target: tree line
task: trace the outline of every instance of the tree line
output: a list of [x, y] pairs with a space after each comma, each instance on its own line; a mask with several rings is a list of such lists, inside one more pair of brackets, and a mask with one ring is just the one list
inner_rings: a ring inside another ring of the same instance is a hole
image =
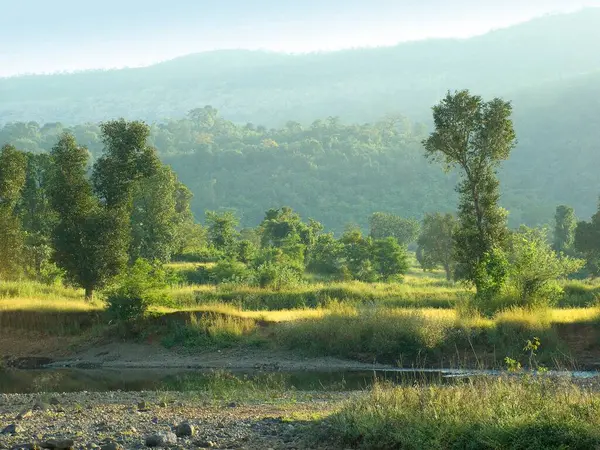
[[[553, 243], [545, 229], [508, 229], [507, 212], [500, 205], [500, 184], [497, 174], [502, 162], [509, 158], [515, 144], [511, 103], [496, 98], [488, 102], [465, 91], [450, 93], [433, 109], [434, 131], [421, 141], [427, 158], [452, 172], [459, 201], [457, 214], [443, 213], [426, 214], [422, 222], [390, 213], [376, 212], [368, 215], [368, 235], [357, 225], [346, 225], [343, 232], [326, 232], [323, 224], [314, 219], [302, 220], [302, 214], [288, 207], [267, 210], [256, 227], [242, 227], [240, 218], [233, 210], [206, 210], [205, 226], [196, 223], [190, 207], [193, 194], [159, 158], [152, 139], [152, 128], [143, 122], [120, 119], [99, 125], [99, 138], [103, 145], [92, 160], [89, 150], [78, 142], [73, 133], [62, 131], [49, 153], [36, 153], [5, 145], [0, 154], [0, 278], [26, 276], [48, 281], [61, 278], [73, 285], [83, 287], [88, 298], [134, 268], [150, 276], [159, 272], [161, 265], [174, 258], [216, 262], [212, 267], [200, 267], [193, 276], [204, 283], [239, 282], [277, 289], [303, 281], [305, 272], [342, 280], [380, 281], [399, 280], [409, 267], [407, 249], [412, 246], [423, 269], [443, 268], [448, 280], [462, 280], [474, 286], [481, 304], [489, 303], [511, 290], [510, 296], [518, 302], [547, 301], [559, 290], [557, 280], [585, 269], [587, 274], [598, 275], [600, 263], [600, 209], [590, 222], [577, 222], [573, 209], [564, 205], [557, 207]], [[207, 108], [193, 112], [195, 122], [213, 125], [219, 121], [215, 111]], [[278, 143], [260, 141], [265, 153], [277, 152]], [[304, 129], [288, 123], [288, 133], [304, 133]], [[385, 127], [379, 129], [376, 139], [383, 139]], [[390, 132], [388, 139], [399, 137]]]

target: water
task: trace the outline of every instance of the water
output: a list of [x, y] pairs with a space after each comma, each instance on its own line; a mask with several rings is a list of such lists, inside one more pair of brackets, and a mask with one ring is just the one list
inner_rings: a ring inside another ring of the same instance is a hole
[[[8, 370], [0, 371], [0, 393], [72, 392], [85, 391], [94, 392], [117, 391], [187, 391], [210, 390], [217, 379], [234, 387], [239, 383], [250, 383], [257, 387], [268, 386], [283, 390], [338, 392], [367, 389], [376, 381], [384, 381], [404, 385], [418, 383], [458, 383], [481, 376], [498, 376], [505, 372], [490, 370], [422, 370], [400, 369], [369, 371], [307, 372], [277, 372], [267, 373], [254, 371], [224, 372], [209, 371], [128, 369], [124, 370], [96, 369], [40, 369], [36, 370]], [[582, 379], [600, 377], [600, 372], [568, 372], [548, 372], [549, 376], [564, 376]]]

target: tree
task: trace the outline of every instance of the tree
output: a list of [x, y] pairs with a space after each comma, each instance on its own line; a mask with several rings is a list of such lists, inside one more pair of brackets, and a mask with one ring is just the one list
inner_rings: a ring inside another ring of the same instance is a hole
[[372, 246], [372, 259], [375, 270], [383, 279], [387, 280], [393, 276], [402, 275], [406, 273], [409, 267], [407, 255], [405, 248], [400, 245], [394, 237], [374, 240]]
[[206, 219], [209, 241], [218, 250], [225, 250], [232, 247], [236, 240], [238, 235], [236, 228], [239, 224], [239, 220], [233, 212], [228, 211], [220, 213], [213, 211], [206, 211]]
[[155, 150], [146, 144], [150, 134], [150, 129], [145, 123], [137, 121], [130, 122], [122, 119], [101, 123], [102, 139], [104, 146], [104, 153], [95, 163], [92, 178], [95, 191], [103, 203], [110, 208], [130, 204], [133, 190], [133, 184], [137, 181], [155, 174], [160, 164]]
[[407, 246], [412, 243], [418, 238], [420, 226], [417, 220], [411, 219], [405, 219], [396, 215], [381, 212], [377, 212], [372, 214], [369, 219], [370, 231], [370, 236], [374, 239], [381, 239], [389, 237], [395, 238], [400, 245]]
[[454, 248], [455, 244], [454, 237], [457, 226], [458, 226], [456, 218], [451, 214], [426, 214], [423, 220], [421, 235], [418, 240], [418, 248], [417, 255], [419, 262], [424, 270], [431, 270], [439, 266], [443, 266], [448, 282], [452, 279], [455, 261], [455, 255]]
[[575, 231], [577, 227], [577, 220], [573, 208], [565, 205], [561, 205], [556, 208], [555, 220], [554, 243], [554, 249], [556, 252], [568, 254], [572, 251], [575, 240]]
[[151, 261], [158, 261], [165, 263], [169, 261], [180, 245], [180, 228], [187, 219], [181, 215], [187, 212], [186, 207], [180, 204], [178, 209], [178, 203], [185, 202], [180, 196], [180, 189], [175, 173], [167, 166], [161, 166], [153, 176], [140, 180], [134, 184], [131, 220], [132, 238], [129, 251], [130, 261], [135, 261], [141, 258]]
[[344, 249], [344, 245], [334, 237], [333, 233], [326, 233], [317, 236], [316, 241], [310, 252], [308, 268], [311, 271], [315, 273], [329, 275], [335, 275], [339, 274], [342, 266], [341, 260]]
[[600, 275], [600, 201], [599, 203], [597, 213], [593, 215], [590, 222], [582, 221], [578, 223], [576, 228], [574, 246], [575, 250], [581, 253], [585, 257], [587, 270], [593, 275], [597, 276]]
[[24, 254], [26, 261], [25, 265], [29, 274], [40, 279], [43, 271], [48, 270], [52, 251], [52, 232], [57, 223], [57, 216], [51, 205], [48, 189], [52, 168], [52, 163], [50, 155], [46, 153], [35, 154], [27, 153], [27, 164], [26, 179], [17, 208], [22, 221], [23, 230], [25, 234]]
[[26, 178], [27, 156], [10, 145], [5, 145], [0, 152], [0, 278], [5, 278], [17, 275], [21, 268], [22, 259], [23, 235], [20, 218], [16, 213], [16, 209]]
[[341, 237], [340, 242], [343, 246], [344, 265], [342, 270], [346, 271], [353, 279], [370, 282], [376, 280], [377, 276], [371, 260], [372, 252], [372, 239], [369, 237], [365, 238], [359, 228], [350, 227]]
[[51, 153], [54, 167], [49, 188], [49, 193], [53, 208], [57, 212], [59, 221], [53, 233], [54, 261], [65, 271], [67, 279], [74, 284], [83, 287], [87, 299], [92, 299], [95, 290], [104, 286], [125, 267], [128, 258], [127, 251], [129, 240], [128, 225], [129, 217], [122, 208], [104, 208], [93, 194], [92, 186], [86, 176], [89, 154], [85, 148], [78, 146], [73, 135], [63, 134]]
[[557, 255], [548, 242], [546, 229], [533, 229], [522, 226], [519, 231], [511, 234], [509, 256], [510, 272], [509, 276], [511, 283], [516, 290], [521, 304], [526, 305], [542, 302], [550, 303], [556, 295], [562, 293], [562, 289], [557, 281], [583, 268], [584, 262], [564, 255]]
[[461, 171], [461, 180], [457, 188], [460, 197], [458, 212], [459, 225], [455, 235], [457, 269], [456, 273], [457, 277], [473, 283], [479, 295], [492, 295], [490, 291], [484, 292], [484, 285], [497, 287], [498, 283], [483, 282], [481, 277], [486, 278], [486, 270], [482, 264], [486, 258], [506, 248], [508, 237], [508, 231], [506, 223], [506, 211], [499, 206], [499, 183], [495, 172], [502, 161], [507, 159], [516, 143], [516, 139], [511, 118], [512, 108], [510, 103], [497, 98], [485, 103], [480, 96], [473, 96], [467, 91], [461, 91], [453, 94], [449, 93], [433, 110], [435, 130], [423, 143], [428, 158], [443, 163], [447, 171], [458, 167]]

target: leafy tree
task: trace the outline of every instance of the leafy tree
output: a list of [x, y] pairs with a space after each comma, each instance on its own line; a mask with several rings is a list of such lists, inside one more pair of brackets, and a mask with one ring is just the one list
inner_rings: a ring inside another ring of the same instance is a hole
[[405, 219], [396, 215], [381, 212], [377, 212], [372, 214], [369, 220], [370, 230], [370, 236], [374, 239], [381, 239], [389, 237], [395, 238], [400, 245], [407, 246], [415, 241], [419, 235], [420, 224], [415, 219]]
[[353, 279], [364, 281], [375, 281], [377, 276], [371, 260], [372, 252], [372, 239], [369, 237], [365, 238], [362, 234], [361, 230], [357, 228], [350, 228], [340, 237], [340, 242], [343, 246], [344, 265], [343, 270], [347, 272]]
[[44, 272], [56, 273], [55, 269], [51, 268], [50, 260], [52, 252], [52, 233], [57, 221], [57, 216], [50, 203], [48, 187], [52, 169], [52, 162], [49, 154], [44, 153], [40, 154], [27, 153], [27, 164], [26, 179], [17, 208], [22, 221], [23, 228], [25, 235], [24, 255], [26, 262], [26, 268], [29, 274], [41, 280], [44, 276]]
[[433, 108], [435, 131], [423, 142], [427, 156], [433, 160], [442, 162], [447, 170], [458, 167], [461, 172], [461, 180], [457, 188], [460, 198], [458, 212], [459, 225], [455, 233], [457, 267], [456, 276], [474, 284], [479, 295], [490, 295], [495, 292], [485, 290], [484, 286], [497, 288], [501, 279], [488, 283], [485, 258], [506, 247], [508, 236], [506, 221], [506, 212], [499, 205], [499, 183], [495, 172], [502, 161], [507, 159], [516, 142], [513, 124], [510, 118], [512, 111], [511, 104], [500, 99], [484, 102], [481, 97], [472, 95], [467, 91], [461, 91], [453, 94], [449, 93], [443, 101]]
[[0, 150], [0, 279], [15, 276], [20, 271], [22, 262], [23, 234], [20, 217], [16, 214], [16, 207], [26, 180], [27, 157], [24, 153], [19, 151], [12, 146], [6, 145]]
[[224, 250], [232, 248], [238, 236], [236, 228], [239, 224], [239, 220], [233, 212], [228, 211], [220, 213], [213, 211], [206, 211], [206, 219], [209, 241], [217, 250]]
[[517, 292], [521, 304], [526, 305], [542, 302], [549, 303], [559, 294], [563, 292], [558, 282], [559, 280], [583, 268], [584, 262], [567, 256], [557, 255], [548, 242], [546, 229], [533, 229], [522, 226], [520, 230], [511, 235], [509, 256], [510, 270], [510, 282]]
[[161, 166], [154, 175], [136, 182], [133, 189], [133, 205], [131, 217], [132, 239], [129, 252], [131, 262], [141, 258], [152, 261], [168, 262], [173, 254], [181, 247], [181, 228], [189, 218], [180, 216], [190, 211], [180, 204], [178, 212], [178, 202], [183, 204], [184, 200], [180, 198], [179, 184], [173, 171], [168, 166]]
[[574, 245], [575, 249], [585, 257], [587, 270], [593, 275], [600, 276], [600, 204], [599, 202], [598, 212], [593, 215], [590, 222], [582, 221], [578, 223], [576, 228]]
[[100, 199], [109, 207], [126, 205], [132, 200], [133, 184], [137, 181], [155, 174], [159, 165], [158, 157], [155, 150], [146, 144], [150, 134], [150, 128], [142, 122], [120, 119], [103, 123], [100, 127], [102, 132], [102, 141], [104, 145], [104, 153], [95, 163], [92, 178], [95, 191]]
[[121, 208], [108, 209], [101, 206], [98, 199], [94, 197], [91, 185], [86, 176], [88, 161], [88, 153], [86, 149], [78, 146], [73, 136], [69, 134], [63, 134], [51, 153], [54, 166], [49, 192], [53, 208], [57, 211], [59, 222], [53, 233], [54, 259], [58, 266], [65, 270], [67, 279], [85, 289], [86, 298], [91, 299], [95, 290], [104, 286], [125, 267], [127, 260], [127, 249], [129, 241], [128, 217]]
[[245, 264], [249, 264], [253, 261], [256, 256], [258, 252], [258, 248], [252, 241], [247, 239], [244, 239], [237, 242], [236, 251], [236, 259], [241, 262]]
[[384, 279], [387, 280], [392, 277], [405, 274], [409, 267], [407, 254], [405, 248], [400, 245], [394, 237], [389, 237], [384, 239], [377, 239], [373, 241], [372, 248], [372, 259], [375, 271]]
[[422, 231], [418, 241], [418, 249], [417, 254], [419, 262], [424, 270], [431, 270], [439, 266], [443, 267], [445, 271], [447, 280], [451, 280], [453, 275], [455, 260], [454, 245], [455, 247], [454, 235], [458, 225], [455, 217], [451, 214], [426, 214], [423, 220]]
[[342, 263], [341, 259], [344, 251], [344, 244], [334, 238], [333, 232], [318, 235], [316, 241], [311, 250], [308, 267], [311, 272], [327, 275], [336, 275], [340, 273], [342, 267]]
[[554, 238], [554, 249], [556, 252], [568, 254], [572, 251], [575, 240], [575, 231], [577, 227], [577, 219], [572, 207], [564, 205], [561, 205], [556, 208]]

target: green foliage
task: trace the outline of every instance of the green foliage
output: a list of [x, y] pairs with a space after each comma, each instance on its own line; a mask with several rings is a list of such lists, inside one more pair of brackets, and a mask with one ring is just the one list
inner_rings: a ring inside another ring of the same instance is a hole
[[392, 214], [380, 212], [372, 213], [369, 219], [370, 237], [374, 239], [381, 239], [391, 237], [397, 240], [400, 245], [407, 246], [417, 240], [419, 234], [420, 226], [419, 222], [414, 219], [406, 219]]
[[424, 270], [432, 270], [439, 266], [443, 267], [446, 274], [446, 278], [449, 282], [453, 277], [455, 261], [454, 236], [458, 224], [455, 218], [452, 214], [426, 214], [423, 220], [422, 231], [418, 241], [417, 259]]
[[[204, 236], [198, 236], [202, 228], [194, 228], [193, 219], [189, 210], [189, 196], [184, 194], [176, 176], [168, 166], [161, 166], [153, 176], [138, 181], [133, 187], [133, 204], [131, 216], [132, 239], [129, 250], [130, 260], [134, 261], [139, 258], [159, 261], [163, 263], [170, 261], [172, 255], [185, 247], [184, 241], [190, 242], [195, 237], [183, 236], [185, 232], [196, 233], [195, 239], [201, 240]], [[198, 241], [197, 246], [202, 244]]]
[[218, 250], [226, 250], [233, 246], [237, 239], [238, 233], [236, 228], [239, 224], [239, 220], [233, 212], [228, 211], [220, 213], [213, 211], [206, 211], [206, 220], [209, 242]]
[[597, 276], [600, 275], [600, 203], [599, 203], [597, 213], [593, 215], [590, 222], [581, 221], [577, 225], [575, 236], [575, 249], [585, 257], [586, 261], [586, 267], [590, 273]]
[[24, 237], [20, 219], [16, 213], [16, 207], [26, 180], [27, 156], [11, 146], [7, 145], [0, 150], [0, 278], [8, 278], [17, 276], [22, 266], [22, 251], [24, 243]]
[[362, 232], [357, 228], [350, 228], [340, 237], [340, 242], [343, 246], [344, 269], [352, 279], [363, 281], [375, 281], [377, 276], [371, 262], [372, 246], [372, 239], [363, 237]]
[[408, 270], [409, 266], [406, 250], [398, 242], [394, 237], [390, 237], [383, 239], [377, 239], [372, 242], [372, 259], [375, 270], [380, 277], [385, 280], [405, 274]]
[[528, 306], [540, 304], [549, 305], [555, 304], [564, 293], [562, 288], [558, 282], [583, 267], [585, 262], [562, 255], [557, 255], [551, 247], [548, 242], [546, 229], [532, 229], [522, 226], [519, 231], [512, 234], [511, 239], [509, 258], [510, 269], [509, 280], [510, 284], [515, 290], [521, 305]]
[[165, 273], [161, 267], [154, 266], [144, 259], [139, 259], [115, 280], [115, 286], [108, 290], [106, 294], [107, 312], [110, 318], [120, 321], [127, 321], [138, 320], [143, 318], [149, 306], [154, 303], [158, 303], [164, 300], [164, 295], [163, 291], [166, 286]]
[[95, 163], [92, 178], [95, 191], [100, 199], [109, 207], [114, 207], [127, 204], [131, 201], [134, 182], [150, 177], [156, 173], [159, 163], [155, 150], [146, 144], [150, 134], [150, 129], [144, 122], [120, 120], [104, 122], [100, 126], [104, 148], [104, 153]]
[[555, 218], [554, 241], [554, 245], [553, 247], [556, 252], [561, 253], [569, 254], [572, 252], [575, 240], [575, 233], [577, 226], [577, 219], [572, 207], [564, 205], [561, 205], [556, 208]]
[[[516, 139], [511, 119], [512, 105], [498, 98], [486, 103], [480, 96], [472, 96], [468, 91], [461, 91], [454, 94], [449, 93], [441, 103], [433, 108], [435, 131], [423, 143], [428, 157], [432, 160], [441, 162], [447, 170], [458, 167], [461, 171], [461, 180], [457, 189], [460, 197], [458, 212], [459, 225], [455, 234], [457, 268], [456, 275], [460, 278], [474, 283], [478, 292], [485, 292], [488, 296], [488, 287], [500, 287], [502, 271], [495, 270], [487, 276], [484, 272], [488, 266], [497, 267], [490, 259], [494, 260], [494, 254], [506, 247], [508, 232], [506, 221], [506, 213], [498, 204], [500, 194], [496, 171], [502, 161], [507, 159], [515, 144]], [[501, 278], [491, 279], [495, 274]]]
[[209, 277], [212, 282], [216, 284], [230, 282], [246, 282], [250, 276], [250, 272], [246, 264], [235, 260], [226, 258], [221, 260], [209, 270]]
[[344, 250], [344, 245], [334, 237], [333, 233], [326, 233], [318, 235], [310, 253], [310, 258], [308, 266], [308, 270], [314, 273], [328, 275], [339, 275], [341, 272], [342, 264], [341, 260]]

